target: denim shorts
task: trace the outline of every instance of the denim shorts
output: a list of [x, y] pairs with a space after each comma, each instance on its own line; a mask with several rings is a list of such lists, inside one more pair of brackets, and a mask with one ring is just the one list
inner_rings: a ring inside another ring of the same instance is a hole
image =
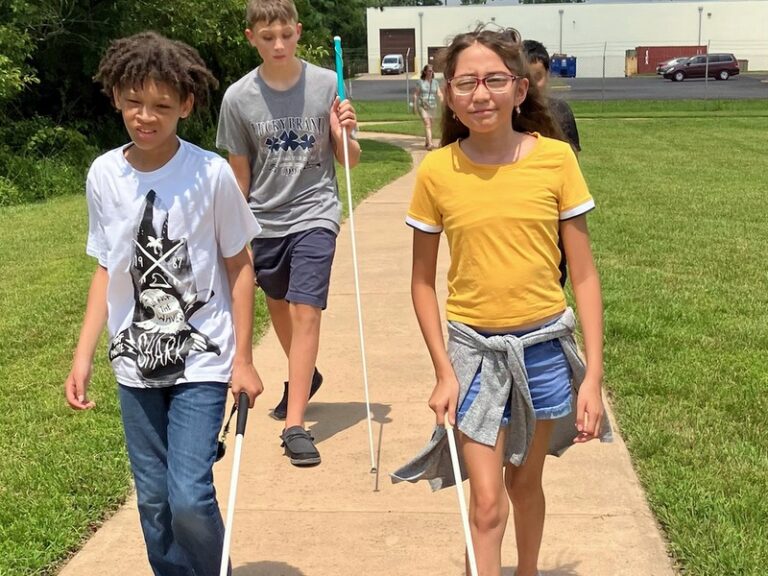
[[[537, 420], [552, 420], [560, 418], [570, 413], [572, 409], [572, 390], [570, 366], [558, 338], [529, 346], [524, 349], [524, 360], [533, 407]], [[481, 385], [480, 369], [478, 369], [457, 412], [457, 420], [460, 421], [469, 409], [477, 395]], [[508, 426], [511, 414], [511, 401], [508, 400], [502, 417], [501, 426]], [[509, 333], [519, 337], [529, 331]]]
[[253, 260], [257, 283], [264, 291], [267, 296], [276, 300], [286, 300], [293, 303], [306, 304], [322, 309], [326, 309], [329, 290], [331, 269], [335, 253], [336, 243], [336, 235], [333, 231], [323, 228], [315, 228], [275, 238], [256, 238], [252, 240]]

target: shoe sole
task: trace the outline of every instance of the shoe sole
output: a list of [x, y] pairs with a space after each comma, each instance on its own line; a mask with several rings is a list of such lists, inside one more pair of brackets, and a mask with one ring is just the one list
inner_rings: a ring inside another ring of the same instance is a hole
[[297, 459], [291, 457], [290, 460], [291, 464], [297, 467], [310, 467], [318, 465], [322, 462], [320, 456], [316, 456], [318, 457], [312, 458]]

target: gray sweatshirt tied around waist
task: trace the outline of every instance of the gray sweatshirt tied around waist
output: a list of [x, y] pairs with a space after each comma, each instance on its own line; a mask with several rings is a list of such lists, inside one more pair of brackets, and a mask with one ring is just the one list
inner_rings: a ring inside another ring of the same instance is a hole
[[[525, 462], [534, 434], [536, 418], [530, 394], [524, 360], [524, 348], [558, 338], [571, 369], [573, 392], [571, 413], [555, 421], [555, 427], [550, 442], [549, 454], [559, 456], [571, 445], [578, 433], [576, 427], [576, 393], [584, 378], [586, 369], [573, 336], [576, 317], [569, 307], [557, 321], [521, 336], [507, 335], [483, 336], [465, 325], [453, 322], [448, 325], [448, 353], [460, 387], [458, 406], [462, 403], [479, 368], [481, 384], [477, 396], [458, 426], [459, 430], [474, 441], [490, 446], [495, 446], [506, 403], [510, 399], [511, 413], [504, 449], [505, 461], [517, 467]], [[414, 459], [391, 475], [393, 482], [428, 480], [433, 490], [455, 485], [446, 433], [444, 427], [436, 426], [428, 444]], [[606, 416], [602, 421], [599, 436], [602, 442], [613, 441], [609, 420]], [[466, 473], [462, 464], [462, 480], [466, 479]]]

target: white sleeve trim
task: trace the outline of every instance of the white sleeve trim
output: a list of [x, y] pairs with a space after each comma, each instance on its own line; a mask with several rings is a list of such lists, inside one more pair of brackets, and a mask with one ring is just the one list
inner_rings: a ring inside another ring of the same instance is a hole
[[410, 216], [406, 216], [406, 224], [414, 228], [426, 233], [435, 234], [441, 233], [443, 229], [442, 226], [438, 226], [427, 224], [415, 219]]
[[570, 219], [581, 215], [595, 208], [595, 204], [594, 199], [589, 199], [588, 201], [582, 204], [567, 210], [560, 213], [559, 220], [565, 220]]

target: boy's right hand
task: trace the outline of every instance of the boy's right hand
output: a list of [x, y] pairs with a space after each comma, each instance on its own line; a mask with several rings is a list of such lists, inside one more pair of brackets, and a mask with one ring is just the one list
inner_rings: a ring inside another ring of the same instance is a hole
[[253, 408], [255, 400], [263, 391], [264, 387], [261, 378], [252, 363], [248, 362], [235, 362], [233, 369], [231, 391], [236, 402], [238, 401], [240, 393], [244, 392], [248, 395], [249, 401], [249, 407]]
[[438, 379], [428, 403], [431, 409], [435, 412], [436, 416], [437, 425], [444, 426], [446, 415], [451, 426], [455, 425], [455, 421], [459, 389], [459, 385], [454, 373], [446, 377], [438, 377]]
[[87, 398], [87, 390], [90, 382], [92, 367], [92, 362], [80, 361], [76, 359], [73, 363], [73, 366], [65, 382], [65, 393], [67, 401], [71, 408], [78, 410], [86, 410], [94, 407], [95, 403]]

